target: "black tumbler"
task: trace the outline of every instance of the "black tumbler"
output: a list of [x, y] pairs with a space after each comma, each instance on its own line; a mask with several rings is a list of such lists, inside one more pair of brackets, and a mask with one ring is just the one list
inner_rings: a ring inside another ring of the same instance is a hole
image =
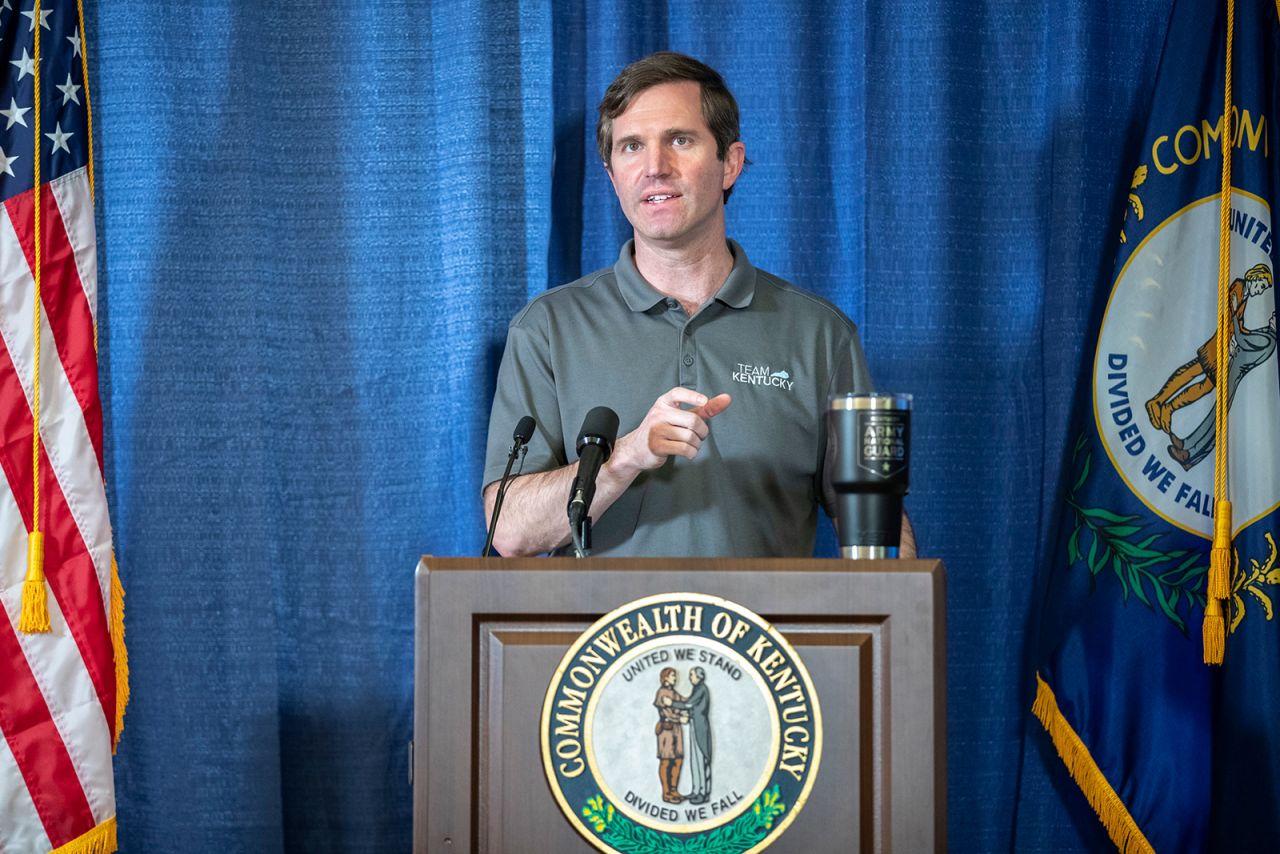
[[842, 557], [869, 559], [898, 557], [904, 496], [908, 493], [911, 398], [910, 394], [844, 394], [830, 397], [827, 415], [827, 436], [831, 445], [829, 477], [837, 496], [837, 524]]

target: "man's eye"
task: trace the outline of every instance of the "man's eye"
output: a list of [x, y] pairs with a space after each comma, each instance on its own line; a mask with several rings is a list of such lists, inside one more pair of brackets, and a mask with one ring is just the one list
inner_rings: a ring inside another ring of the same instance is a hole
[[691, 141], [689, 137], [683, 136], [678, 136], [673, 139], [674, 144], [679, 146], [688, 145]]
[[634, 142], [627, 142], [622, 144], [621, 149], [623, 152], [632, 153], [639, 149], [638, 143]]

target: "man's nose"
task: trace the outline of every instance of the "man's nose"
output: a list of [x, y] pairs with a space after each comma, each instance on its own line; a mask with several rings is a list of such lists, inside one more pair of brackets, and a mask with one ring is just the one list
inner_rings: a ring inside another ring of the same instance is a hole
[[645, 172], [646, 177], [662, 177], [671, 173], [671, 153], [665, 146], [659, 146], [652, 146], [646, 149]]

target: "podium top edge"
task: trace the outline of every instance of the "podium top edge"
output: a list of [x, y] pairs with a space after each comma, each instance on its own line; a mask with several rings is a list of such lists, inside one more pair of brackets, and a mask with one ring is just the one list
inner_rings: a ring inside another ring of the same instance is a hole
[[522, 571], [529, 570], [558, 571], [562, 570], [632, 572], [672, 571], [719, 572], [774, 572], [837, 573], [884, 572], [930, 574], [944, 569], [942, 560], [936, 558], [912, 559], [856, 560], [834, 558], [740, 558], [718, 557], [658, 557], [648, 558], [590, 557], [583, 559], [568, 557], [553, 557], [487, 558], [422, 555], [418, 563], [419, 571], [425, 568], [432, 572]]

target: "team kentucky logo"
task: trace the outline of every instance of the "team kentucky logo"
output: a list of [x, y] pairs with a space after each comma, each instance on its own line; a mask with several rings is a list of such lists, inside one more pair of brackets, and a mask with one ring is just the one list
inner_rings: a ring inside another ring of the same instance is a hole
[[630, 602], [605, 616], [578, 638], [565, 655], [549, 686], [542, 713], [541, 740], [544, 769], [554, 796], [572, 825], [601, 851], [734, 854], [764, 850], [789, 826], [807, 799], [819, 767], [822, 731], [818, 700], [805, 667], [785, 639], [760, 617], [732, 602], [700, 594], [676, 592]]

